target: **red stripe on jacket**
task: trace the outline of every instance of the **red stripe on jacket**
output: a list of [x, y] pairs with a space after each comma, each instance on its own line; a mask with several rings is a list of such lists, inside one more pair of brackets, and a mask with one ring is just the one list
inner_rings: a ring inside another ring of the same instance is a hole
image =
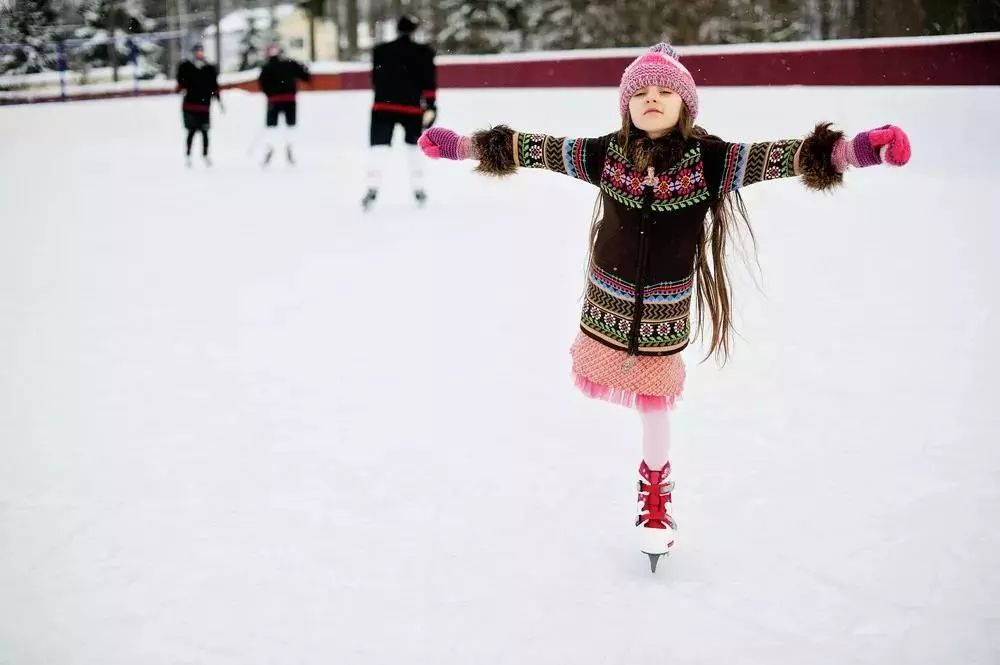
[[372, 107], [372, 111], [384, 111], [393, 112], [416, 115], [422, 115], [424, 110], [418, 106], [414, 106], [383, 102], [375, 102]]
[[267, 98], [269, 104], [277, 103], [292, 102], [296, 102], [296, 93], [279, 93], [281, 94], [268, 95]]

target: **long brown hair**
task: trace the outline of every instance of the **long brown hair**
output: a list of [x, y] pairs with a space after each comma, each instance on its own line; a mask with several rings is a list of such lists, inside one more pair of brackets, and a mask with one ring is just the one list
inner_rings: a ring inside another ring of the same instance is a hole
[[[696, 339], [701, 339], [706, 330], [705, 319], [706, 309], [711, 323], [711, 333], [709, 349], [703, 361], [714, 355], [721, 366], [730, 358], [735, 329], [732, 318], [732, 290], [726, 259], [730, 240], [739, 239], [740, 221], [746, 231], [756, 258], [756, 240], [749, 222], [745, 205], [739, 193], [735, 191], [714, 201], [699, 235], [694, 258], [695, 303], [697, 312], [694, 329]], [[667, 136], [656, 140], [651, 139], [634, 125], [628, 115], [623, 119], [622, 127], [618, 134], [618, 141], [635, 168], [642, 172], [652, 165], [659, 171], [676, 162], [683, 153], [684, 144], [690, 139], [709, 136], [704, 129], [694, 124], [687, 112], [686, 107], [682, 107], [677, 125]], [[601, 204], [602, 197], [598, 196], [591, 226], [587, 265], [589, 269], [596, 240], [603, 217]]]

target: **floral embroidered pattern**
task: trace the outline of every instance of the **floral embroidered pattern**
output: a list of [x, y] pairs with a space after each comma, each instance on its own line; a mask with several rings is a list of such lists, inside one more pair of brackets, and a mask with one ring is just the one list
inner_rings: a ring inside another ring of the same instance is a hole
[[[662, 212], [682, 209], [708, 200], [709, 194], [698, 147], [693, 147], [685, 153], [680, 161], [669, 171], [656, 175], [653, 187], [653, 199], [650, 207], [653, 211]], [[639, 208], [643, 206], [644, 175], [635, 169], [616, 142], [612, 141], [606, 154], [601, 181], [601, 189], [619, 204], [630, 208]]]

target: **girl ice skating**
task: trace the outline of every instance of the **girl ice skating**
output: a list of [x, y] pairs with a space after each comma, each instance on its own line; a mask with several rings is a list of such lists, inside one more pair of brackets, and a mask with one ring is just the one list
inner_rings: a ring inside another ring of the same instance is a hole
[[[725, 260], [726, 241], [743, 215], [740, 188], [771, 179], [800, 176], [807, 187], [821, 191], [840, 185], [846, 168], [907, 163], [911, 151], [904, 131], [891, 125], [860, 133], [851, 140], [822, 122], [806, 138], [757, 143], [732, 143], [713, 137], [694, 125], [700, 106], [695, 82], [671, 46], [658, 43], [624, 70], [619, 90], [620, 130], [597, 138], [562, 138], [519, 132], [502, 125], [464, 137], [447, 128], [430, 128], [418, 142], [430, 158], [479, 159], [477, 171], [497, 177], [513, 173], [520, 167], [541, 168], [571, 176], [600, 187], [600, 206], [592, 226], [586, 292], [578, 336], [570, 349], [576, 385], [587, 395], [638, 409], [643, 423], [642, 460], [639, 469], [638, 526], [642, 551], [648, 555], [654, 573], [658, 559], [673, 548], [676, 525], [670, 512], [674, 482], [670, 478], [668, 413], [684, 387], [685, 369], [680, 353], [705, 323], [710, 351], [723, 359], [729, 355], [731, 335], [731, 295]], [[691, 299], [698, 304], [692, 321]]]

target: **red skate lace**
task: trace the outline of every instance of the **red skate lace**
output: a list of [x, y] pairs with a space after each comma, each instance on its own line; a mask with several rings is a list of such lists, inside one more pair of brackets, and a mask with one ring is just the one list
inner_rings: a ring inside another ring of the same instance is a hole
[[[639, 494], [638, 500], [642, 502], [642, 509], [636, 520], [636, 526], [644, 525], [651, 528], [667, 528], [676, 529], [673, 519], [666, 511], [667, 504], [672, 500], [671, 494], [674, 486], [673, 481], [662, 482], [662, 472], [649, 470], [648, 477], [642, 475], [638, 484]], [[666, 474], [669, 475], [669, 467]]]

